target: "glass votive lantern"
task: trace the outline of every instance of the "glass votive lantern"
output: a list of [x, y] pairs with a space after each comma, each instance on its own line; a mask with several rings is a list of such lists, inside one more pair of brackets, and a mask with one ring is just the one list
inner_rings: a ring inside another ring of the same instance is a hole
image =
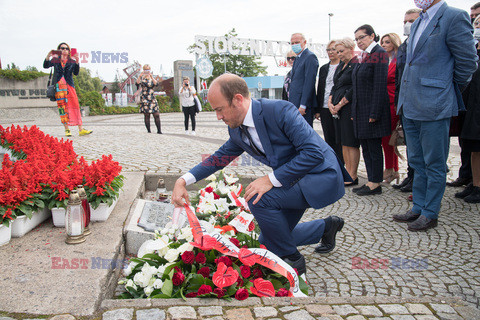
[[66, 228], [67, 238], [65, 242], [68, 244], [78, 244], [84, 242], [86, 239], [83, 234], [84, 228], [84, 216], [83, 209], [81, 203], [82, 203], [78, 194], [77, 190], [73, 190], [70, 194], [67, 204], [66, 218], [65, 223]]
[[89, 227], [91, 217], [90, 208], [87, 198], [87, 195], [83, 186], [79, 185], [77, 188], [78, 195], [79, 195], [84, 213], [84, 230], [83, 234], [86, 236], [91, 234], [91, 231]]

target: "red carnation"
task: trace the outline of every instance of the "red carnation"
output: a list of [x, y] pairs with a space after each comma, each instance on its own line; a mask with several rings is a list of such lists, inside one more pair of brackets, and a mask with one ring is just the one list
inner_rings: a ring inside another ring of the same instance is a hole
[[251, 271], [249, 267], [248, 266], [242, 265], [241, 267], [240, 265], [241, 274], [243, 278], [247, 278], [250, 277], [251, 273]]
[[244, 285], [244, 280], [243, 282], [242, 278], [239, 277], [237, 280], [237, 286], [239, 287], [243, 287]]
[[220, 257], [216, 259], [215, 258], [215, 262], [217, 265], [221, 263], [222, 261], [227, 267], [231, 267], [232, 266], [232, 262], [230, 258], [226, 256], [222, 256]]
[[248, 228], [248, 232], [249, 230], [250, 232], [254, 230], [255, 229], [255, 225], [253, 221], [249, 224]]
[[244, 300], [248, 298], [249, 294], [248, 290], [246, 289], [240, 288], [242, 289], [238, 289], [235, 295], [235, 298], [238, 300]]
[[198, 293], [197, 295], [197, 292], [190, 292], [192, 293], [188, 293], [184, 296], [187, 298], [192, 298], [197, 297]]
[[276, 294], [277, 297], [288, 297], [288, 290], [284, 288], [280, 288]]
[[221, 298], [226, 294], [226, 290], [221, 288], [215, 288], [213, 291], [213, 293], [217, 295], [217, 298]]
[[205, 278], [209, 278], [210, 274], [210, 268], [208, 267], [203, 267], [197, 271], [197, 274], [199, 274], [203, 276]]
[[181, 256], [182, 261], [186, 264], [190, 265], [194, 263], [195, 259], [195, 255], [193, 251], [185, 251]]
[[220, 199], [220, 196], [218, 194], [214, 193], [213, 192], [214, 198], [214, 200], [216, 200]]
[[184, 281], [185, 279], [185, 275], [183, 273], [179, 272], [178, 272], [174, 274], [172, 278], [173, 285], [177, 286], [181, 285]]
[[212, 292], [212, 287], [208, 285], [201, 285], [197, 292], [199, 294], [197, 295], [202, 295], [207, 294]]
[[262, 278], [263, 276], [263, 271], [262, 273], [261, 269], [257, 268], [253, 270], [253, 274], [254, 278]]
[[195, 258], [195, 261], [200, 264], [205, 264], [206, 262], [206, 258], [204, 253], [203, 252], [199, 252]]
[[213, 187], [209, 186], [210, 187], [205, 188], [205, 192], [209, 193], [213, 192]]
[[230, 238], [229, 240], [236, 246], [238, 247], [240, 245], [240, 241], [238, 239], [234, 238]]

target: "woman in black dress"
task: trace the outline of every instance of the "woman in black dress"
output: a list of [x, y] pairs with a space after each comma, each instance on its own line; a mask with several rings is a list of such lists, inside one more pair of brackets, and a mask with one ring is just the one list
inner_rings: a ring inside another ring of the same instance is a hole
[[158, 103], [154, 95], [154, 88], [157, 83], [153, 76], [151, 72], [151, 67], [147, 64], [143, 66], [143, 72], [139, 76], [136, 83], [141, 86], [142, 91], [140, 97], [140, 112], [144, 113], [144, 119], [148, 134], [151, 132], [150, 127], [150, 115], [153, 114], [156, 127], [157, 127], [157, 133], [162, 134], [161, 130], [161, 126], [159, 114], [159, 108]]
[[346, 169], [354, 181], [351, 183], [345, 183], [345, 186], [358, 185], [358, 177], [357, 173], [360, 156], [360, 145], [358, 140], [355, 136], [353, 126], [353, 122], [351, 118], [352, 84], [352, 74], [354, 66], [358, 61], [354, 55], [355, 44], [353, 40], [348, 38], [336, 41], [335, 48], [340, 59], [340, 63], [335, 72], [333, 81], [334, 85], [331, 91], [328, 104], [330, 112], [339, 116], [334, 121], [337, 142], [342, 144], [342, 151]]

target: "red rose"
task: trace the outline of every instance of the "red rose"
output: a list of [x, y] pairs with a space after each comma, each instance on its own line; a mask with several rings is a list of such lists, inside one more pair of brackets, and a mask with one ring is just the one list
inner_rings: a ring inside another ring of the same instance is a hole
[[210, 186], [206, 188], [205, 187], [205, 192], [209, 193], [213, 192], [213, 188]]
[[201, 285], [197, 292], [199, 296], [200, 295], [207, 294], [212, 292], [212, 287], [208, 285]]
[[240, 241], [238, 239], [234, 238], [230, 238], [229, 240], [236, 246], [238, 247], [240, 245]]
[[232, 266], [232, 262], [230, 258], [226, 256], [222, 256], [220, 257], [216, 259], [215, 258], [215, 262], [217, 265], [221, 263], [222, 261], [227, 267], [231, 267]]
[[198, 294], [196, 292], [192, 292], [187, 294], [184, 296], [187, 298], [192, 298], [197, 297]]
[[202, 268], [198, 270], [197, 274], [199, 274], [203, 276], [205, 278], [209, 278], [210, 274], [210, 270], [209, 267], [202, 267]]
[[267, 249], [265, 245], [261, 244], [260, 243], [260, 247], [261, 249], [265, 249], [266, 250]]
[[199, 252], [195, 258], [195, 261], [200, 264], [205, 264], [206, 262], [206, 258], [204, 253], [203, 252]]
[[254, 278], [263, 278], [263, 271], [262, 273], [261, 269], [258, 268], [253, 270], [253, 274]]
[[276, 294], [277, 297], [288, 297], [288, 290], [284, 288], [281, 288], [281, 290], [280, 288]]
[[246, 278], [250, 277], [251, 273], [251, 271], [249, 267], [247, 266], [241, 265], [243, 266], [240, 266], [241, 273], [242, 277]]
[[246, 289], [240, 288], [242, 289], [238, 289], [235, 295], [235, 298], [238, 300], [244, 300], [248, 298], [249, 294], [248, 290]]
[[249, 224], [248, 229], [248, 231], [253, 231], [255, 229], [255, 225], [253, 221]]
[[223, 297], [226, 293], [226, 290], [224, 289], [219, 288], [215, 288], [213, 291], [213, 293], [215, 293], [219, 299]]
[[184, 281], [185, 279], [185, 275], [183, 273], [179, 272], [178, 272], [174, 274], [172, 278], [173, 285], [177, 286], [181, 285]]
[[193, 251], [185, 251], [181, 256], [182, 261], [186, 264], [191, 265], [195, 260], [195, 255]]
[[177, 273], [178, 272], [182, 273], [182, 271], [180, 267], [176, 266], [175, 265], [174, 269]]
[[220, 196], [218, 194], [214, 193], [213, 192], [214, 198], [214, 200], [216, 200], [220, 199]]
[[244, 281], [239, 277], [237, 280], [237, 286], [239, 287], [243, 287], [244, 285]]

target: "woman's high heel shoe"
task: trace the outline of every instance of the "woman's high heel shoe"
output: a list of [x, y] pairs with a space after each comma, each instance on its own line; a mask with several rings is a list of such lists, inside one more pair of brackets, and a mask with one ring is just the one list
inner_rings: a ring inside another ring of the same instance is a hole
[[397, 185], [399, 182], [400, 177], [398, 172], [393, 172], [385, 178], [384, 181], [385, 182], [389, 184], [394, 180], [396, 180]]

